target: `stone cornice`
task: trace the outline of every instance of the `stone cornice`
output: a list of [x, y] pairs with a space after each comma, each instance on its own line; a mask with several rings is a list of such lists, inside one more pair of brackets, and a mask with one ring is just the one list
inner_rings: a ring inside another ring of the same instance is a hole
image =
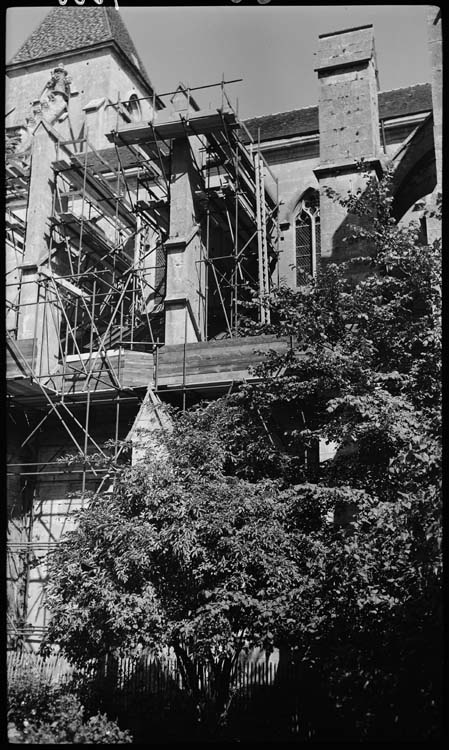
[[[335, 162], [328, 164], [323, 164], [315, 168], [313, 171], [318, 180], [319, 179], [331, 175], [342, 174], [348, 172], [361, 172], [365, 171], [360, 169], [360, 162], [355, 160], [347, 160], [339, 162]], [[377, 157], [363, 158], [363, 168], [374, 170], [379, 177], [381, 177], [384, 171], [384, 167], [382, 159]]]

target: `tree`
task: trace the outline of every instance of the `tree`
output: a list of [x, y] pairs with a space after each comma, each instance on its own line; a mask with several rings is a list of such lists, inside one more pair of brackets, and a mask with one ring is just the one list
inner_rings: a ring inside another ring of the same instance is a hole
[[[158, 458], [125, 470], [111, 496], [92, 499], [89, 509], [80, 513], [77, 528], [68, 534], [52, 560], [50, 598], [53, 614], [49, 638], [59, 643], [73, 662], [79, 664], [107, 653], [130, 653], [140, 641], [147, 647], [169, 644], [173, 645], [186, 681], [197, 706], [199, 722], [215, 727], [229, 702], [230, 681], [243, 647], [266, 640], [270, 632], [276, 630], [279, 613], [276, 605], [281, 592], [300, 584], [301, 558], [295, 526], [286, 534], [286, 522], [291, 503], [291, 492], [282, 492], [272, 480], [249, 481], [223, 474], [225, 453], [217, 438], [209, 431], [194, 429], [190, 415], [180, 415], [166, 440], [170, 461]], [[211, 666], [213, 702], [206, 702], [198, 685], [196, 664], [199, 660]]]
[[[357, 259], [359, 279], [351, 278], [351, 263], [326, 268], [312, 287], [296, 291], [281, 288], [273, 295], [271, 332], [291, 336], [291, 350], [282, 356], [275, 354], [260, 367], [261, 383], [248, 386], [238, 396], [253, 408], [258, 407], [269, 425], [277, 408], [287, 408], [296, 425], [306, 413], [307, 425], [295, 431], [285, 430], [282, 436], [286, 452], [295, 453], [300, 445], [317, 438], [328, 438], [341, 446], [334, 459], [323, 467], [316, 491], [326, 505], [337, 487], [341, 495], [333, 504], [336, 525], [343, 521], [340, 530], [323, 525], [315, 538], [317, 546], [299, 590], [287, 592], [297, 629], [294, 638], [302, 649], [309, 676], [316, 686], [315, 705], [324, 696], [331, 696], [332, 710], [325, 721], [322, 710], [316, 722], [327, 740], [337, 733], [349, 740], [437, 737], [440, 728], [442, 636], [441, 611], [441, 512], [440, 479], [441, 317], [440, 240], [429, 245], [422, 242], [417, 224], [399, 228], [391, 217], [390, 174], [380, 183], [372, 181], [367, 191], [342, 202], [354, 212], [370, 220], [353, 232], [370, 246], [370, 257]], [[360, 276], [360, 265], [364, 263], [366, 272]]]
[[[78, 663], [100, 653], [132, 649], [139, 638], [145, 645], [173, 644], [198, 708], [200, 721], [216, 725], [229, 704], [231, 677], [242, 646], [272, 640], [296, 651], [303, 667], [303, 738], [326, 739], [420, 739], [437, 737], [441, 635], [440, 422], [440, 244], [423, 245], [417, 227], [399, 228], [391, 218], [388, 175], [384, 182], [371, 184], [366, 192], [344, 201], [351, 211], [370, 218], [357, 230], [371, 249], [371, 256], [357, 260], [366, 270], [354, 280], [347, 265], [329, 265], [306, 289], [278, 289], [271, 296], [272, 323], [265, 328], [249, 323], [245, 333], [269, 332], [290, 337], [291, 345], [285, 355], [273, 354], [258, 368], [259, 382], [247, 384], [232, 396], [176, 416], [167, 444], [169, 461], [153, 460], [124, 472], [111, 496], [95, 498], [53, 557], [50, 589], [53, 617], [49, 637]], [[320, 438], [339, 444], [335, 458], [321, 466], [319, 477], [304, 464], [304, 454]], [[214, 675], [214, 700], [208, 703], [198, 689], [194, 666], [198, 657], [209, 661]]]

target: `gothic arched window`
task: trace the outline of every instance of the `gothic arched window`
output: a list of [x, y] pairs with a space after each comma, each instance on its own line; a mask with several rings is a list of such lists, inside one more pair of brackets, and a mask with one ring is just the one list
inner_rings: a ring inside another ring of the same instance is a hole
[[305, 193], [297, 207], [295, 222], [296, 277], [296, 284], [299, 286], [309, 283], [310, 276], [316, 276], [317, 262], [320, 256], [320, 227], [319, 204], [319, 197], [317, 192], [311, 189]]
[[129, 113], [131, 117], [132, 121], [137, 122], [141, 120], [142, 118], [140, 103], [136, 94], [130, 94], [129, 101], [125, 102], [125, 106]]

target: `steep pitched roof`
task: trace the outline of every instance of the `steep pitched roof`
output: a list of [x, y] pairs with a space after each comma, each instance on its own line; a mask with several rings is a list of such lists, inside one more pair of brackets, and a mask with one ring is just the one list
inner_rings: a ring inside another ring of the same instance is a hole
[[[253, 138], [257, 141], [259, 128], [261, 140], [272, 140], [310, 134], [318, 133], [319, 129], [318, 107], [315, 106], [252, 118], [244, 122]], [[432, 110], [432, 101], [431, 86], [428, 82], [408, 87], [400, 88], [385, 92], [380, 92], [378, 96], [379, 118], [384, 119], [409, 115]]]
[[131, 64], [140, 74], [151, 89], [152, 84], [119, 11], [109, 7], [71, 7], [65, 6], [52, 9], [37, 28], [32, 33], [7, 65], [14, 65], [28, 62], [70, 51], [74, 51], [105, 42], [115, 42]]

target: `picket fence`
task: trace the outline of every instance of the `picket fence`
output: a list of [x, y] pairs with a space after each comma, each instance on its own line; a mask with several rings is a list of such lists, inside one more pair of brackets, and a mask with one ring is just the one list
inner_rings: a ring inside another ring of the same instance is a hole
[[[125, 715], [148, 698], [159, 700], [168, 705], [186, 688], [181, 671], [175, 657], [156, 656], [151, 654], [139, 657], [105, 658], [94, 663], [88, 663], [81, 669], [76, 669], [60, 654], [44, 657], [36, 653], [22, 652], [9, 652], [7, 658], [7, 675], [9, 684], [24, 677], [38, 683], [63, 684], [80, 677], [88, 693], [100, 698], [102, 708], [107, 709], [112, 706], [114, 711]], [[239, 663], [231, 684], [233, 710], [241, 716], [254, 714], [254, 706], [261, 695], [266, 696], [264, 705], [269, 705], [271, 711], [284, 712], [289, 735], [296, 735], [299, 730], [299, 684], [297, 668], [293, 661], [287, 658], [281, 661], [262, 658], [250, 655]], [[213, 674], [210, 664], [197, 664], [197, 687], [205, 698], [210, 697], [213, 690]]]
[[10, 684], [24, 676], [33, 682], [54, 684], [68, 681], [74, 672], [74, 668], [65, 658], [58, 654], [47, 657], [31, 652], [9, 651], [7, 654], [7, 676], [8, 684]]
[[[156, 656], [151, 654], [138, 657], [125, 657], [114, 659], [105, 658], [96, 662], [88, 662], [85, 667], [76, 669], [64, 656], [57, 654], [45, 657], [33, 652], [10, 651], [7, 655], [7, 673], [9, 683], [23, 674], [37, 681], [54, 684], [66, 682], [76, 673], [85, 675], [94, 680], [114, 678], [114, 686], [117, 691], [125, 690], [131, 694], [137, 690], [144, 690], [150, 692], [159, 692], [168, 682], [173, 683], [180, 689], [184, 688], [182, 674], [175, 657]], [[235, 691], [255, 686], [268, 686], [274, 684], [279, 663], [255, 658], [248, 658], [240, 663], [236, 669], [233, 684]], [[211, 665], [207, 664], [197, 665], [198, 686], [207, 696], [210, 692], [212, 681]]]

